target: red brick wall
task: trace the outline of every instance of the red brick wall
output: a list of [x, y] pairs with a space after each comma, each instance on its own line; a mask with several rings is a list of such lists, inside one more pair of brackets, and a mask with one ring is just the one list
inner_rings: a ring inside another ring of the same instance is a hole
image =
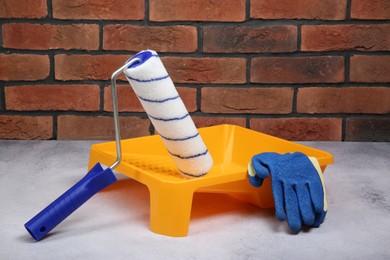
[[[110, 75], [132, 55], [138, 51], [149, 48], [159, 52], [185, 103], [198, 127], [225, 123], [236, 124], [292, 140], [317, 140], [390, 141], [390, 0], [142, 0], [1, 0], [0, 13], [0, 138], [11, 139], [113, 139], [111, 92], [109, 81]], [[123, 138], [152, 134], [153, 128], [131, 89], [122, 76], [119, 88], [119, 98]]]

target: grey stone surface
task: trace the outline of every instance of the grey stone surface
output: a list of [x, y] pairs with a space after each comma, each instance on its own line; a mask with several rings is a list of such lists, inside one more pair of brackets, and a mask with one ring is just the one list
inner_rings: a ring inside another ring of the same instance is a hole
[[146, 187], [119, 174], [120, 181], [113, 186], [96, 195], [56, 228], [48, 237], [37, 243], [28, 234], [22, 225], [81, 178], [86, 172], [91, 141], [0, 141], [0, 259], [390, 259], [390, 143], [305, 142], [304, 144], [331, 152], [335, 159], [335, 164], [329, 166], [325, 172], [325, 180], [327, 187], [329, 211], [324, 223], [319, 228], [305, 229], [295, 236], [290, 233], [285, 222], [277, 222], [272, 209], [260, 209], [250, 204], [219, 194], [196, 194], [194, 200], [189, 235], [182, 238], [174, 238], [154, 234], [149, 229], [149, 195]]

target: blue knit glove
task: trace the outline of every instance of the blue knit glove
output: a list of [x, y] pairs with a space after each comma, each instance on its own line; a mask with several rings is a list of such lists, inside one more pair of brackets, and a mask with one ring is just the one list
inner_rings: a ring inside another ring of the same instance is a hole
[[319, 227], [325, 217], [327, 210], [325, 188], [320, 167], [316, 158], [312, 157], [307, 157], [305, 154], [298, 152], [286, 154], [280, 154], [268, 152], [253, 156], [252, 161], [248, 166], [249, 181], [254, 186], [259, 188], [262, 184], [264, 179], [271, 175], [272, 190], [274, 198], [277, 219], [281, 221], [287, 220], [290, 229], [294, 232], [299, 232], [303, 224], [315, 227]]

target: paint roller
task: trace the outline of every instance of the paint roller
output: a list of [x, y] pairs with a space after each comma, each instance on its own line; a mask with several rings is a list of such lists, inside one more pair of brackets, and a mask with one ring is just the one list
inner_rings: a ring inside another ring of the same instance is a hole
[[114, 123], [116, 143], [117, 159], [111, 166], [104, 170], [99, 162], [78, 182], [31, 219], [24, 226], [34, 239], [39, 241], [83, 204], [99, 191], [117, 181], [112, 171], [120, 164], [122, 154], [120, 140], [116, 85], [116, 78], [118, 74], [124, 72], [155, 128], [160, 135], [164, 144], [181, 174], [189, 178], [203, 176], [209, 171], [213, 163], [211, 156], [175, 88], [172, 81], [158, 56], [156, 52], [149, 50], [138, 53], [125, 63], [126, 64], [114, 72], [111, 79], [114, 114]]
[[186, 177], [199, 177], [204, 175], [209, 171], [213, 164], [212, 158], [187, 110], [178, 93], [170, 77], [157, 53], [151, 50], [146, 50], [135, 55], [130, 61], [134, 59], [138, 59], [141, 61], [133, 64], [123, 71], [127, 78], [153, 125], [157, 131], [170, 155], [181, 174]]

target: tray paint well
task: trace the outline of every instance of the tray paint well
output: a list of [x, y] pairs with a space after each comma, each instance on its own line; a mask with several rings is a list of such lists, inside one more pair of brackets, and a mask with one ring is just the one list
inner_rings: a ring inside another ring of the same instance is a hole
[[[317, 158], [323, 171], [325, 170], [326, 166], [333, 163], [333, 158], [330, 153], [241, 127], [232, 125], [217, 125], [198, 129], [208, 149], [214, 160], [214, 164], [209, 173], [199, 178], [188, 179], [182, 176], [176, 168], [170, 156], [158, 135], [122, 140], [122, 162], [117, 166], [116, 170], [129, 177], [146, 185], [150, 193], [150, 229], [156, 233], [171, 236], [186, 236], [188, 232], [193, 196], [194, 192], [219, 193], [225, 193], [239, 199], [247, 201], [263, 208], [273, 207], [273, 201], [270, 180], [266, 179], [261, 188], [255, 188], [250, 185], [247, 179], [247, 165], [253, 155], [264, 152], [270, 152], [285, 153], [298, 151]], [[110, 166], [116, 159], [116, 152], [115, 141], [92, 145], [91, 149], [89, 167], [98, 162]]]

